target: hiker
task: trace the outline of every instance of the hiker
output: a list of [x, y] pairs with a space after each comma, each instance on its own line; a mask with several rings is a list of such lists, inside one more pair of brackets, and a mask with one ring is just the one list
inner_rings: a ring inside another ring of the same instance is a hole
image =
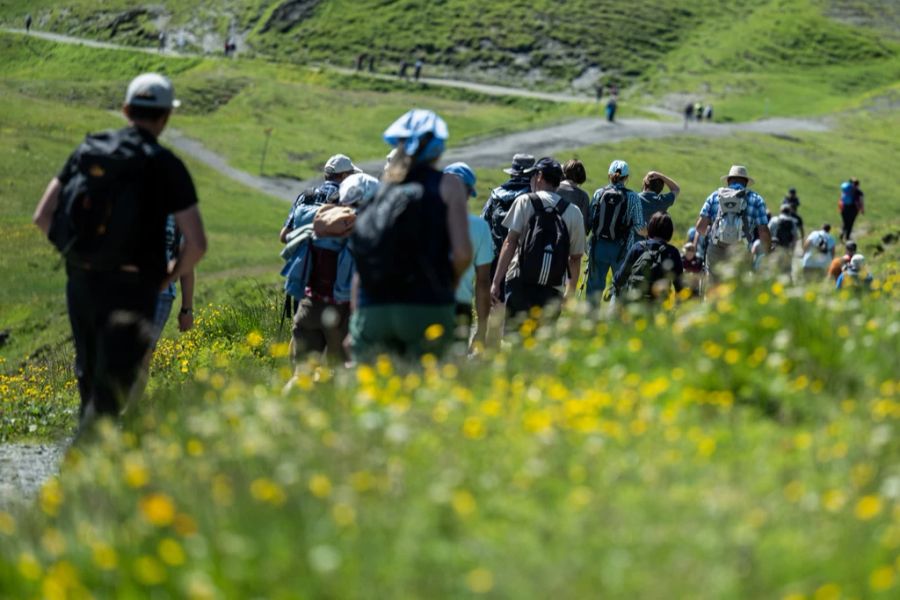
[[710, 234], [704, 259], [709, 275], [721, 276], [720, 270], [725, 262], [745, 258], [752, 242], [754, 231], [759, 237], [761, 252], [765, 253], [771, 245], [765, 201], [759, 194], [748, 188], [755, 183], [744, 166], [734, 165], [722, 179], [726, 186], [716, 190], [709, 195], [702, 208], [696, 226], [697, 231], [702, 237]]
[[358, 54], [356, 61], [356, 71], [358, 72], [362, 71], [367, 55], [365, 52]]
[[852, 238], [852, 230], [857, 216], [864, 213], [864, 203], [863, 199], [864, 195], [859, 186], [859, 179], [852, 178], [848, 181], [843, 183], [841, 187], [841, 198], [838, 206], [842, 221], [842, 231], [840, 237], [843, 242]]
[[587, 294], [590, 300], [596, 301], [605, 289], [609, 271], [615, 273], [636, 237], [644, 234], [645, 224], [640, 196], [626, 187], [629, 174], [629, 165], [623, 160], [613, 160], [608, 170], [609, 185], [595, 190], [589, 209], [589, 232], [591, 236], [589, 247], [588, 275], [586, 283]]
[[353, 174], [363, 172], [351, 160], [347, 155], [337, 154], [328, 159], [323, 169], [324, 181], [319, 187], [309, 188], [300, 193], [295, 200], [279, 234], [279, 238], [282, 243], [286, 243], [288, 234], [299, 226], [298, 222], [302, 220], [305, 209], [299, 208], [305, 206], [316, 206], [337, 201], [339, 197], [339, 186], [346, 178]]
[[295, 231], [300, 232], [305, 229], [305, 241], [297, 243], [283, 272], [287, 278], [285, 285], [286, 292], [299, 301], [292, 323], [291, 357], [295, 364], [307, 353], [324, 354], [332, 363], [343, 364], [349, 359], [344, 345], [349, 329], [351, 290], [355, 264], [347, 243], [354, 226], [357, 207], [371, 201], [380, 185], [375, 178], [362, 173], [353, 173], [341, 181], [338, 197], [320, 205], [301, 205], [295, 213]]
[[357, 265], [356, 307], [350, 323], [350, 341], [355, 361], [370, 362], [380, 353], [389, 352], [411, 360], [427, 353], [440, 354], [452, 340], [455, 317], [454, 292], [461, 276], [472, 262], [472, 248], [468, 232], [466, 187], [457, 176], [442, 173], [434, 167], [443, 152], [449, 132], [445, 122], [431, 110], [413, 109], [391, 124], [383, 134], [384, 140], [397, 149], [384, 176], [381, 192], [359, 214], [349, 244]]
[[408, 79], [408, 71], [409, 65], [407, 61], [403, 60], [400, 64], [398, 72], [398, 78], [403, 79]]
[[163, 52], [165, 48], [166, 40], [166, 33], [163, 31], [161, 31], [158, 36], [158, 48], [159, 52]]
[[616, 110], [617, 110], [617, 96], [611, 96], [607, 102], [605, 110], [606, 116], [606, 120], [611, 123], [614, 122]]
[[588, 212], [590, 201], [590, 195], [579, 186], [584, 184], [587, 178], [585, 168], [581, 160], [573, 159], [568, 160], [562, 167], [563, 171], [563, 179], [556, 191], [559, 196], [578, 208], [582, 214], [585, 230], [588, 230]]
[[693, 295], [699, 296], [702, 289], [702, 280], [704, 269], [704, 264], [702, 259], [698, 256], [697, 251], [696, 244], [692, 242], [686, 242], [682, 248], [681, 260], [686, 284], [691, 290]]
[[371, 55], [368, 60], [368, 69], [369, 73], [374, 73], [375, 71], [375, 63], [376, 57], [373, 55]]
[[[494, 256], [490, 230], [486, 221], [477, 215], [468, 214], [469, 234], [473, 249], [473, 260], [463, 274], [455, 291], [457, 327], [462, 335], [457, 336], [465, 340], [469, 352], [485, 348], [491, 302], [490, 289], [491, 284], [490, 271]], [[469, 196], [473, 198], [477, 197], [475, 172], [465, 163], [457, 162], [445, 167], [444, 172], [455, 175], [465, 184]], [[476, 328], [470, 342], [470, 335], [472, 324], [472, 309], [473, 299], [475, 303]]]
[[[508, 232], [503, 223], [515, 199], [521, 195], [531, 191], [531, 179], [529, 175], [525, 174], [525, 170], [533, 166], [535, 161], [534, 156], [527, 154], [514, 154], [510, 167], [502, 171], [511, 177], [492, 191], [482, 210], [481, 217], [488, 223], [492, 236], [494, 260], [491, 267], [491, 280], [493, 281], [496, 271], [501, 249]], [[505, 299], [505, 292], [501, 289], [500, 297]]]
[[713, 109], [712, 105], [708, 104], [703, 108], [703, 117], [707, 122], [711, 122], [713, 118]]
[[[656, 171], [650, 171], [644, 177], [642, 183], [642, 190], [639, 194], [644, 221], [648, 223], [653, 214], [657, 212], [666, 212], [674, 203], [681, 189], [675, 181], [663, 174]], [[662, 194], [664, 187], [669, 187], [669, 192]]]
[[674, 287], [677, 294], [683, 288], [682, 279], [683, 267], [680, 252], [670, 242], [674, 232], [674, 226], [670, 215], [663, 212], [657, 212], [651, 216], [647, 226], [648, 239], [636, 242], [629, 250], [625, 260], [619, 268], [614, 278], [613, 287], [616, 297], [628, 300], [664, 300], [668, 297], [670, 288]]
[[687, 129], [690, 121], [694, 119], [694, 102], [690, 102], [685, 106], [684, 113], [684, 128]]
[[32, 24], [32, 17], [30, 13], [26, 15], [25, 20], [25, 24], [26, 34], [30, 33], [30, 31]]
[[834, 257], [836, 243], [830, 232], [832, 226], [828, 223], [824, 223], [821, 229], [812, 232], [803, 242], [803, 249], [804, 253], [802, 261], [803, 276], [806, 281], [823, 280]]
[[779, 215], [769, 221], [768, 225], [772, 246], [773, 253], [779, 272], [791, 276], [792, 262], [797, 243], [801, 238], [797, 221], [792, 215], [791, 205], [787, 204], [782, 204]]
[[799, 213], [800, 200], [797, 194], [796, 188], [791, 187], [788, 191], [788, 193], [783, 200], [783, 204], [787, 204], [791, 210], [791, 215], [796, 221], [799, 229], [800, 239], [804, 239], [806, 237], [805, 232], [804, 223], [802, 218]]
[[522, 173], [530, 177], [532, 191], [517, 197], [502, 224], [509, 230], [501, 251], [491, 290], [492, 299], [495, 304], [506, 303], [507, 320], [514, 319], [536, 307], [550, 310], [552, 314], [565, 297], [572, 297], [576, 290], [582, 255], [585, 250], [585, 236], [583, 218], [579, 210], [555, 193], [563, 177], [562, 167], [551, 157], [543, 157]]
[[703, 118], [703, 104], [700, 102], [696, 102], [694, 106], [694, 112], [695, 118], [698, 122], [702, 122]]
[[[177, 285], [173, 279], [159, 294], [153, 322], [153, 348], [157, 345], [170, 314], [177, 295]], [[185, 332], [193, 328], [193, 298], [195, 282], [195, 273], [193, 269], [182, 274], [179, 281], [181, 288], [182, 300], [178, 315], [178, 327], [180, 332]], [[183, 235], [178, 228], [173, 215], [168, 215], [165, 226], [165, 252], [167, 265], [177, 261], [183, 242]]]
[[836, 289], [855, 289], [866, 290], [871, 289], [873, 278], [872, 274], [868, 272], [865, 266], [865, 257], [861, 254], [855, 254], [850, 260], [848, 265], [838, 277], [836, 283]]
[[415, 61], [414, 66], [414, 79], [417, 83], [419, 81], [424, 64], [424, 61], [420, 58]]
[[[66, 262], [68, 311], [75, 345], [75, 372], [81, 397], [79, 431], [84, 431], [97, 416], [117, 416], [145, 374], [152, 338], [151, 326], [160, 290], [190, 272], [206, 251], [206, 240], [192, 180], [182, 161], [156, 141], [168, 123], [173, 108], [178, 106], [171, 81], [160, 75], [147, 72], [130, 81], [122, 110], [129, 124], [123, 129], [88, 135], [49, 184], [36, 209], [33, 221], [62, 253]], [[167, 265], [165, 251], [165, 221], [170, 213], [185, 239], [175, 265]]]
[[841, 256], [833, 259], [828, 269], [828, 274], [831, 279], [836, 281], [842, 272], [849, 264], [853, 256], [857, 254], [857, 243], [851, 239], [845, 242], [845, 253]]

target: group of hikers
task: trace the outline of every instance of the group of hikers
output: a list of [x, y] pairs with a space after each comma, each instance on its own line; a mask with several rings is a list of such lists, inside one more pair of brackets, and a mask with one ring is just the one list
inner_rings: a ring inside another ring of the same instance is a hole
[[[725, 277], [729, 262], [745, 263], [778, 247], [782, 229], [769, 223], [763, 198], [751, 189], [754, 182], [744, 166], [733, 166], [706, 200], [682, 253], [671, 244], [675, 228], [669, 212], [681, 189], [670, 176], [651, 170], [642, 179], [640, 192], [629, 189], [630, 165], [614, 159], [607, 170], [608, 182], [590, 195], [582, 188], [587, 178], [584, 164], [575, 158], [561, 165], [555, 158], [516, 154], [505, 171], [509, 179], [491, 191], [479, 215], [468, 214], [468, 201], [478, 196], [476, 172], [462, 161], [438, 168], [449, 134], [447, 124], [433, 111], [414, 109], [399, 117], [382, 135], [391, 149], [379, 178], [363, 173], [346, 154], [333, 155], [324, 165], [324, 182], [298, 195], [280, 231], [286, 292], [292, 309], [292, 357], [297, 362], [310, 353], [324, 354], [335, 362], [368, 362], [385, 353], [412, 360], [427, 353], [440, 354], [455, 343], [472, 352], [491, 343], [491, 312], [501, 324], [493, 335], [503, 336], [502, 322], [555, 317], [566, 300], [578, 295], [583, 255], [588, 257], [582, 292], [595, 306], [604, 300], [657, 302], [685, 288], [700, 294], [703, 282]], [[150, 72], [131, 80], [122, 107], [128, 126], [87, 136], [51, 181], [35, 209], [34, 222], [64, 256], [67, 276], [67, 304], [76, 352], [75, 371], [81, 398], [80, 421], [84, 427], [100, 415], [116, 416], [142, 389], [150, 356], [174, 305], [176, 281], [181, 287], [180, 330], [192, 327], [194, 267], [206, 251], [206, 239], [193, 182], [182, 161], [157, 142], [178, 102], [170, 79]], [[846, 256], [832, 260], [835, 244], [827, 224], [804, 240], [804, 273], [833, 271], [840, 287], [864, 279], [864, 259], [848, 239]]]
[[705, 121], [709, 122], [713, 120], [713, 108], [711, 104], [704, 104], [698, 101], [699, 102], [689, 102], [684, 109], [684, 127], [687, 128], [690, 121], [700, 122]]

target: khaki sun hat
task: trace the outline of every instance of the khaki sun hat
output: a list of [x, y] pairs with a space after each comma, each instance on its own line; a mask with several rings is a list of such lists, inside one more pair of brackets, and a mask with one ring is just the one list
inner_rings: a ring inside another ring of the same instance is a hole
[[749, 176], [747, 168], [744, 166], [737, 165], [733, 165], [730, 169], [728, 174], [721, 177], [721, 181], [725, 182], [730, 178], [734, 177], [748, 179], [748, 185], [753, 185], [755, 182], [755, 180]]

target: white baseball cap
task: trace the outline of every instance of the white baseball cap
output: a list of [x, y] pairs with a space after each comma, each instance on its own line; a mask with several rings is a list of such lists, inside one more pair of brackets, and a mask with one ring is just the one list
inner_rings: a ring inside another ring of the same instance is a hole
[[340, 205], [364, 205], [373, 199], [378, 190], [380, 184], [376, 178], [364, 173], [354, 173], [343, 180], [340, 186]]
[[341, 154], [337, 154], [328, 159], [324, 168], [325, 175], [334, 175], [349, 172], [356, 173], [360, 173], [363, 171], [352, 163], [351, 159], [345, 155]]
[[144, 73], [134, 78], [130, 83], [127, 89], [125, 100], [125, 105], [140, 107], [170, 109], [179, 107], [181, 102], [175, 98], [173, 85], [169, 78], [156, 73]]

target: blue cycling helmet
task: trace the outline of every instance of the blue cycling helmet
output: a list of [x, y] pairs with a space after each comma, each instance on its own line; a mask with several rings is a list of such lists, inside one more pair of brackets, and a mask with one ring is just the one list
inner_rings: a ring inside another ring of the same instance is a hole
[[452, 174], [458, 176], [466, 186], [470, 193], [471, 197], [477, 197], [477, 192], [475, 188], [477, 179], [473, 170], [464, 162], [457, 162], [451, 164], [444, 168], [443, 172]]
[[429, 162], [439, 157], [444, 151], [445, 141], [449, 136], [448, 128], [444, 120], [432, 111], [423, 109], [412, 109], [406, 113], [389, 126], [383, 135], [383, 139], [390, 145], [397, 147], [402, 145], [405, 154], [414, 158], [415, 162]]

